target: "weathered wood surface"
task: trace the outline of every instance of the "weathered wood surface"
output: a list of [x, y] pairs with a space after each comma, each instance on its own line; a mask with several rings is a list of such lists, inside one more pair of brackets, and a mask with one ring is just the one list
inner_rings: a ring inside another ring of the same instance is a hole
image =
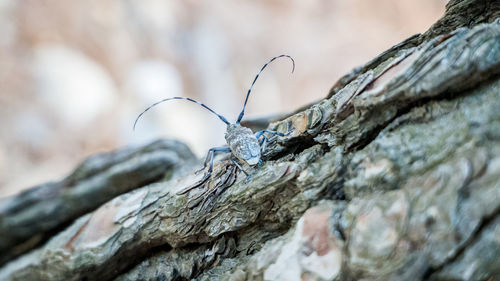
[[269, 128], [292, 134], [273, 139], [267, 147], [264, 164], [256, 170], [247, 183], [243, 174], [236, 174], [231, 162], [222, 161], [216, 166], [214, 175], [201, 186], [183, 194], [183, 190], [201, 177], [193, 174], [147, 185], [118, 196], [97, 209], [82, 216], [56, 234], [45, 244], [0, 268], [0, 280], [179, 280], [195, 278], [203, 280], [493, 280], [500, 277], [500, 87], [500, 20], [494, 20], [500, 7], [490, 1], [450, 1], [445, 19], [462, 19], [463, 11], [456, 7], [465, 7], [474, 2], [489, 8], [481, 18], [469, 25], [458, 22], [450, 32], [436, 31], [442, 24], [437, 24], [423, 35], [418, 35], [390, 50], [337, 83], [327, 98], [283, 120], [272, 123]]
[[13, 197], [2, 199], [0, 203], [0, 264], [11, 258], [24, 252], [37, 245], [49, 235], [65, 226], [76, 218], [97, 208], [104, 203], [121, 194], [164, 178], [176, 177], [186, 173], [196, 160], [194, 155], [185, 144], [172, 140], [162, 140], [140, 147], [134, 147], [126, 148], [116, 152], [99, 154], [91, 157], [81, 164], [72, 174], [60, 181], [44, 184], [33, 188]]

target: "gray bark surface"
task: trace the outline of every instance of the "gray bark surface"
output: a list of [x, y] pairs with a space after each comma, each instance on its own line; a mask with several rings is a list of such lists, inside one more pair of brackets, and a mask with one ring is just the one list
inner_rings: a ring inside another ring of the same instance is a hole
[[162, 140], [140, 147], [131, 147], [114, 152], [101, 154], [90, 157], [80, 165], [68, 176], [60, 181], [43, 184], [32, 188], [16, 196], [0, 200], [0, 264], [38, 245], [55, 231], [59, 230], [78, 217], [92, 211], [111, 199], [121, 194], [164, 178], [175, 177], [186, 173], [189, 166], [196, 162], [194, 155], [185, 144], [172, 140]]
[[[74, 197], [93, 201], [94, 205], [82, 207], [63, 219], [57, 219], [47, 228], [37, 226], [30, 232], [21, 231], [1, 239], [3, 248], [12, 249], [40, 232], [52, 235], [45, 244], [27, 243], [21, 256], [0, 267], [0, 280], [384, 280], [500, 280], [500, 77], [500, 5], [494, 1], [449, 1], [446, 15], [424, 34], [414, 36], [342, 78], [326, 98], [283, 119], [270, 123], [269, 129], [291, 134], [271, 139], [264, 154], [264, 164], [256, 169], [249, 180], [227, 160], [218, 161], [210, 178], [191, 188], [203, 176], [185, 173], [197, 168], [188, 149], [181, 145], [168, 146], [166, 151], [176, 156], [162, 161], [145, 153], [118, 157], [122, 152], [100, 156], [99, 164], [87, 162], [69, 177], [72, 186], [77, 187], [98, 176], [96, 188], [83, 188], [87, 193], [72, 192]], [[33, 215], [15, 216], [16, 212], [1, 211], [0, 233], [8, 233], [6, 221], [27, 225]], [[110, 185], [116, 189], [123, 185], [130, 187], [99, 201], [88, 197], [106, 192]], [[128, 162], [136, 164], [133, 177], [123, 171]], [[39, 198], [36, 209], [51, 205], [53, 200]], [[150, 161], [165, 169], [152, 176]], [[23, 202], [23, 196], [8, 200]], [[146, 157], [138, 162], [135, 157]]]

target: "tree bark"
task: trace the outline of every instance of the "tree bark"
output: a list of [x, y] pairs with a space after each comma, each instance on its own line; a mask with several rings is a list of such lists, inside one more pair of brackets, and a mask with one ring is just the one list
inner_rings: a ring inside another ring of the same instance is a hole
[[[4, 260], [22, 254], [0, 268], [0, 280], [237, 280], [496, 280], [500, 276], [500, 99], [500, 6], [497, 1], [453, 1], [448, 2], [446, 14], [425, 33], [411, 37], [340, 79], [326, 98], [279, 121], [271, 122], [270, 129], [290, 134], [271, 139], [264, 154], [264, 163], [254, 171], [249, 180], [226, 159], [218, 162], [211, 177], [189, 189], [201, 176], [186, 173], [186, 169], [193, 168], [192, 155], [185, 147], [168, 150], [176, 156], [165, 162], [146, 157], [139, 165], [133, 156], [114, 157], [124, 152], [99, 156], [104, 165], [85, 164], [62, 183], [70, 182], [75, 191], [71, 200], [60, 192], [62, 184], [43, 186], [9, 200], [0, 211], [1, 246], [5, 249], [23, 249], [18, 252], [3, 254]], [[71, 212], [53, 212], [44, 217], [39, 210], [54, 209], [54, 198], [58, 198], [62, 207], [76, 209]], [[57, 191], [55, 196], [37, 199], [35, 206], [24, 198], [32, 198], [45, 189]], [[44, 220], [50, 227], [34, 226], [9, 232], [9, 227]], [[37, 235], [51, 238], [43, 245], [34, 242]], [[127, 163], [135, 163], [134, 176], [126, 172]], [[150, 173], [151, 167], [166, 167], [158, 173]], [[104, 192], [110, 196], [99, 200], [95, 199]], [[23, 216], [12, 206], [22, 206]], [[93, 188], [75, 188], [88, 185], [97, 182]], [[86, 203], [73, 205], [79, 197]], [[120, 191], [109, 194], [107, 188]]]
[[89, 158], [76, 168], [75, 171], [61, 181], [42, 184], [13, 197], [3, 199], [0, 203], [0, 254], [0, 264], [38, 245], [80, 216], [94, 210], [107, 201], [121, 194], [164, 178], [166, 179], [186, 174], [188, 167], [195, 163], [195, 157], [186, 145], [180, 142], [172, 140], [162, 140], [140, 147], [130, 147], [115, 152], [99, 154]]

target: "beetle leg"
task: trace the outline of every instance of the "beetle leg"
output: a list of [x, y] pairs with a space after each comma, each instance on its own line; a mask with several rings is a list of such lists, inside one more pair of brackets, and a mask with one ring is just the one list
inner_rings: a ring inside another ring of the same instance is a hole
[[289, 132], [286, 134], [280, 132], [269, 130], [262, 130], [256, 133], [256, 137], [258, 138], [265, 133], [267, 133], [279, 136], [285, 136], [290, 134], [290, 132]]
[[279, 136], [283, 136], [288, 135], [280, 132], [268, 130], [265, 130], [266, 133], [267, 131], [267, 133]]
[[267, 144], [268, 138], [267, 136], [263, 135], [262, 134], [263, 138], [260, 143], [261, 149], [261, 154], [262, 156], [264, 152]]
[[263, 137], [260, 141], [259, 139], [259, 143], [261, 147], [261, 154], [263, 154], [265, 150], [267, 143], [269, 140], [269, 138], [264, 134], [266, 133], [271, 134], [277, 136], [286, 136], [290, 134], [291, 133], [289, 130], [289, 132], [285, 134], [280, 132], [269, 130], [260, 130], [262, 131], [258, 131], [255, 135], [257, 139]]
[[245, 180], [245, 183], [248, 183], [251, 178], [251, 175], [248, 175]]
[[[234, 164], [246, 175], [245, 183], [246, 183], [250, 180], [251, 176], [249, 173], [244, 170], [242, 166], [238, 163], [236, 158], [232, 157], [234, 158], [231, 159]], [[258, 162], [260, 163], [263, 161], [261, 160]]]
[[177, 195], [181, 195], [186, 193], [200, 186], [206, 182], [210, 176], [213, 170], [213, 164], [214, 156], [216, 152], [230, 152], [230, 149], [227, 147], [216, 147], [209, 149], [206, 158], [204, 162], [204, 166], [199, 170], [198, 170], [194, 173], [197, 174], [206, 168], [210, 161], [210, 165], [208, 170], [198, 182], [184, 189], [177, 193]]
[[231, 158], [231, 161], [247, 176], [249, 176], [249, 175], [237, 161], [236, 158], [232, 157], [234, 158]]
[[210, 162], [208, 173], [211, 173], [213, 169], [213, 160], [216, 152], [230, 152], [230, 151], [229, 147], [216, 147], [209, 149], [208, 153], [204, 162], [204, 166], [200, 169], [195, 172], [195, 174], [197, 174], [206, 168], [209, 162]]
[[195, 171], [195, 174], [197, 174], [204, 170], [206, 168], [207, 164], [209, 161], [209, 159], [213, 158], [213, 151], [211, 150], [209, 150], [206, 156], [206, 159], [205, 159], [203, 167]]
[[265, 130], [260, 130], [262, 131], [259, 131], [255, 133], [255, 137], [258, 139], [264, 134]]

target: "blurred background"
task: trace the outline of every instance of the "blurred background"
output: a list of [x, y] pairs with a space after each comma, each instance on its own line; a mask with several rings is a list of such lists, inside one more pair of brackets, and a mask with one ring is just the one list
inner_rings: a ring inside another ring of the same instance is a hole
[[133, 120], [148, 105], [165, 97], [178, 96], [190, 97], [205, 103], [233, 122], [240, 111], [248, 87], [261, 66], [271, 57], [284, 53], [291, 55], [296, 61], [296, 72], [290, 75], [291, 63], [284, 59], [279, 60], [265, 70], [254, 88], [246, 113], [249, 118], [289, 111], [326, 96], [330, 87], [345, 73], [369, 60], [384, 50], [412, 35], [425, 30], [444, 13], [445, 0], [272, 0], [242, 1], [220, 0], [211, 1], [127, 0], [98, 0], [76, 1], [52, 0], [0, 0], [0, 197], [14, 194], [33, 185], [63, 177], [89, 155], [127, 145], [143, 143], [158, 137], [173, 137], [186, 141], [200, 158], [210, 147], [224, 144], [225, 125], [207, 111], [192, 103], [172, 101], [149, 111], [138, 124], [136, 131], [132, 131]]

